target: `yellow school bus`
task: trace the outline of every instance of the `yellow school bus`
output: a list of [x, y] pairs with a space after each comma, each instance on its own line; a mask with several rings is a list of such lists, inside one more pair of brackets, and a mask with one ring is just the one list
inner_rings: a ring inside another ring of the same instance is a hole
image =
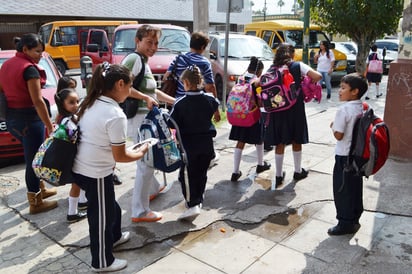
[[[302, 61], [303, 43], [303, 21], [295, 20], [286, 20], [274, 20], [255, 22], [250, 23], [245, 25], [245, 32], [246, 34], [260, 37], [267, 42], [274, 52], [275, 52], [278, 45], [285, 42], [294, 46], [295, 50], [295, 61]], [[310, 24], [309, 29], [309, 55], [310, 65], [315, 66], [313, 62], [313, 57], [319, 50], [320, 42], [325, 40], [330, 43], [335, 57], [335, 64], [334, 71], [332, 74], [332, 81], [339, 81], [342, 76], [346, 74], [346, 70], [347, 62], [345, 54], [335, 49], [333, 44], [322, 30], [320, 26], [314, 24]]]
[[[83, 56], [86, 49], [86, 42], [89, 29], [101, 29], [105, 30], [110, 40], [115, 28], [120, 25], [127, 24], [137, 24], [137, 21], [106, 21], [102, 20], [96, 21], [79, 20], [77, 21], [55, 21], [47, 23], [41, 26], [39, 30], [39, 34], [42, 38], [45, 44], [45, 50], [53, 59], [63, 76], [66, 70], [71, 69], [80, 68], [80, 58]], [[105, 46], [109, 49], [109, 44]]]

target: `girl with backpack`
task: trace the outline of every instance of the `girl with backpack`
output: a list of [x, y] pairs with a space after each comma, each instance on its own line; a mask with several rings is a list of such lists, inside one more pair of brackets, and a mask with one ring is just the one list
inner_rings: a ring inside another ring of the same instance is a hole
[[[286, 145], [292, 144], [292, 148], [294, 161], [294, 173], [293, 178], [296, 182], [307, 177], [308, 172], [301, 167], [302, 151], [302, 144], [308, 143], [308, 132], [303, 93], [299, 92], [297, 101], [293, 106], [288, 109], [277, 112], [273, 112], [269, 113], [269, 123], [267, 128], [265, 137], [268, 144], [275, 146], [275, 157], [276, 177], [274, 181], [275, 185], [272, 185], [272, 189], [279, 187], [283, 182], [285, 178], [285, 173], [283, 170], [284, 153]], [[285, 65], [288, 66], [297, 87], [300, 89], [301, 81], [301, 77], [308, 76], [315, 82], [320, 81], [322, 77], [320, 73], [315, 71], [309, 66], [301, 62], [293, 62], [295, 51], [293, 46], [286, 43], [281, 43], [277, 49], [272, 67], [273, 66], [281, 68]]]
[[[234, 152], [234, 165], [233, 172], [231, 176], [231, 181], [236, 183], [243, 173], [239, 170], [242, 153], [246, 143], [255, 145], [257, 154], [258, 164], [256, 168], [256, 172], [257, 174], [269, 169], [271, 165], [263, 160], [264, 151], [263, 144], [263, 122], [261, 118], [256, 123], [249, 127], [245, 127], [232, 125], [229, 137], [229, 139], [237, 142]], [[244, 81], [244, 84], [248, 85], [250, 84], [253, 91], [254, 101], [257, 105], [256, 96], [256, 86], [254, 84], [261, 75], [264, 67], [263, 62], [252, 56], [248, 68], [245, 74], [240, 77], [241, 81]]]

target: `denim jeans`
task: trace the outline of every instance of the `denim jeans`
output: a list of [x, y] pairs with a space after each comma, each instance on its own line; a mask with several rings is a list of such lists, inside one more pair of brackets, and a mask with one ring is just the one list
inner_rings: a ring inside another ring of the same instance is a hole
[[331, 81], [331, 75], [327, 72], [322, 72], [319, 71], [320, 74], [321, 72], [322, 77], [322, 79], [320, 83], [322, 84], [322, 81], [324, 81], [326, 86], [327, 91], [327, 95], [331, 96], [331, 88], [332, 90]]
[[39, 190], [39, 183], [40, 181], [35, 174], [32, 167], [32, 162], [34, 157], [45, 137], [45, 128], [43, 123], [37, 114], [34, 108], [29, 108], [25, 109], [8, 109], [7, 114], [6, 126], [9, 132], [22, 143], [24, 151], [24, 157], [26, 166], [25, 171], [25, 179], [28, 192], [33, 192], [37, 193]]

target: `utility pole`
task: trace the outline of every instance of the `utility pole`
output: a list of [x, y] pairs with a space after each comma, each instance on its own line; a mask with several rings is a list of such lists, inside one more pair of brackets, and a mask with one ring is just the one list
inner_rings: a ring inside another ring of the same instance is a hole
[[309, 64], [308, 52], [309, 36], [309, 32], [310, 12], [310, 0], [304, 0], [304, 16], [303, 43], [304, 45], [302, 55], [302, 60], [305, 64]]
[[209, 9], [208, 0], [194, 0], [193, 3], [193, 31], [199, 31], [204, 33], [208, 33], [209, 31]]
[[266, 7], [267, 3], [266, 5], [266, 0], [264, 2], [263, 15], [264, 13], [264, 20], [262, 21], [266, 21], [266, 15], [267, 5]]

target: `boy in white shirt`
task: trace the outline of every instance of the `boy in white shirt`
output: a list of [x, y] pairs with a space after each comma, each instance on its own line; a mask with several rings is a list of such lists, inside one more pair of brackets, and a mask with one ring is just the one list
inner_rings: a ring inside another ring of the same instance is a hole
[[363, 211], [363, 204], [362, 197], [363, 183], [362, 176], [357, 175], [352, 171], [346, 171], [345, 166], [347, 162], [352, 141], [353, 129], [356, 121], [361, 115], [363, 110], [363, 106], [360, 98], [366, 93], [368, 86], [366, 79], [358, 73], [353, 73], [347, 75], [342, 78], [339, 91], [339, 100], [345, 102], [339, 107], [334, 120], [330, 126], [337, 141], [335, 149], [335, 163], [333, 171], [333, 188], [334, 200], [337, 214], [338, 224], [328, 230], [328, 235], [340, 235], [356, 233], [360, 227], [359, 220]]

